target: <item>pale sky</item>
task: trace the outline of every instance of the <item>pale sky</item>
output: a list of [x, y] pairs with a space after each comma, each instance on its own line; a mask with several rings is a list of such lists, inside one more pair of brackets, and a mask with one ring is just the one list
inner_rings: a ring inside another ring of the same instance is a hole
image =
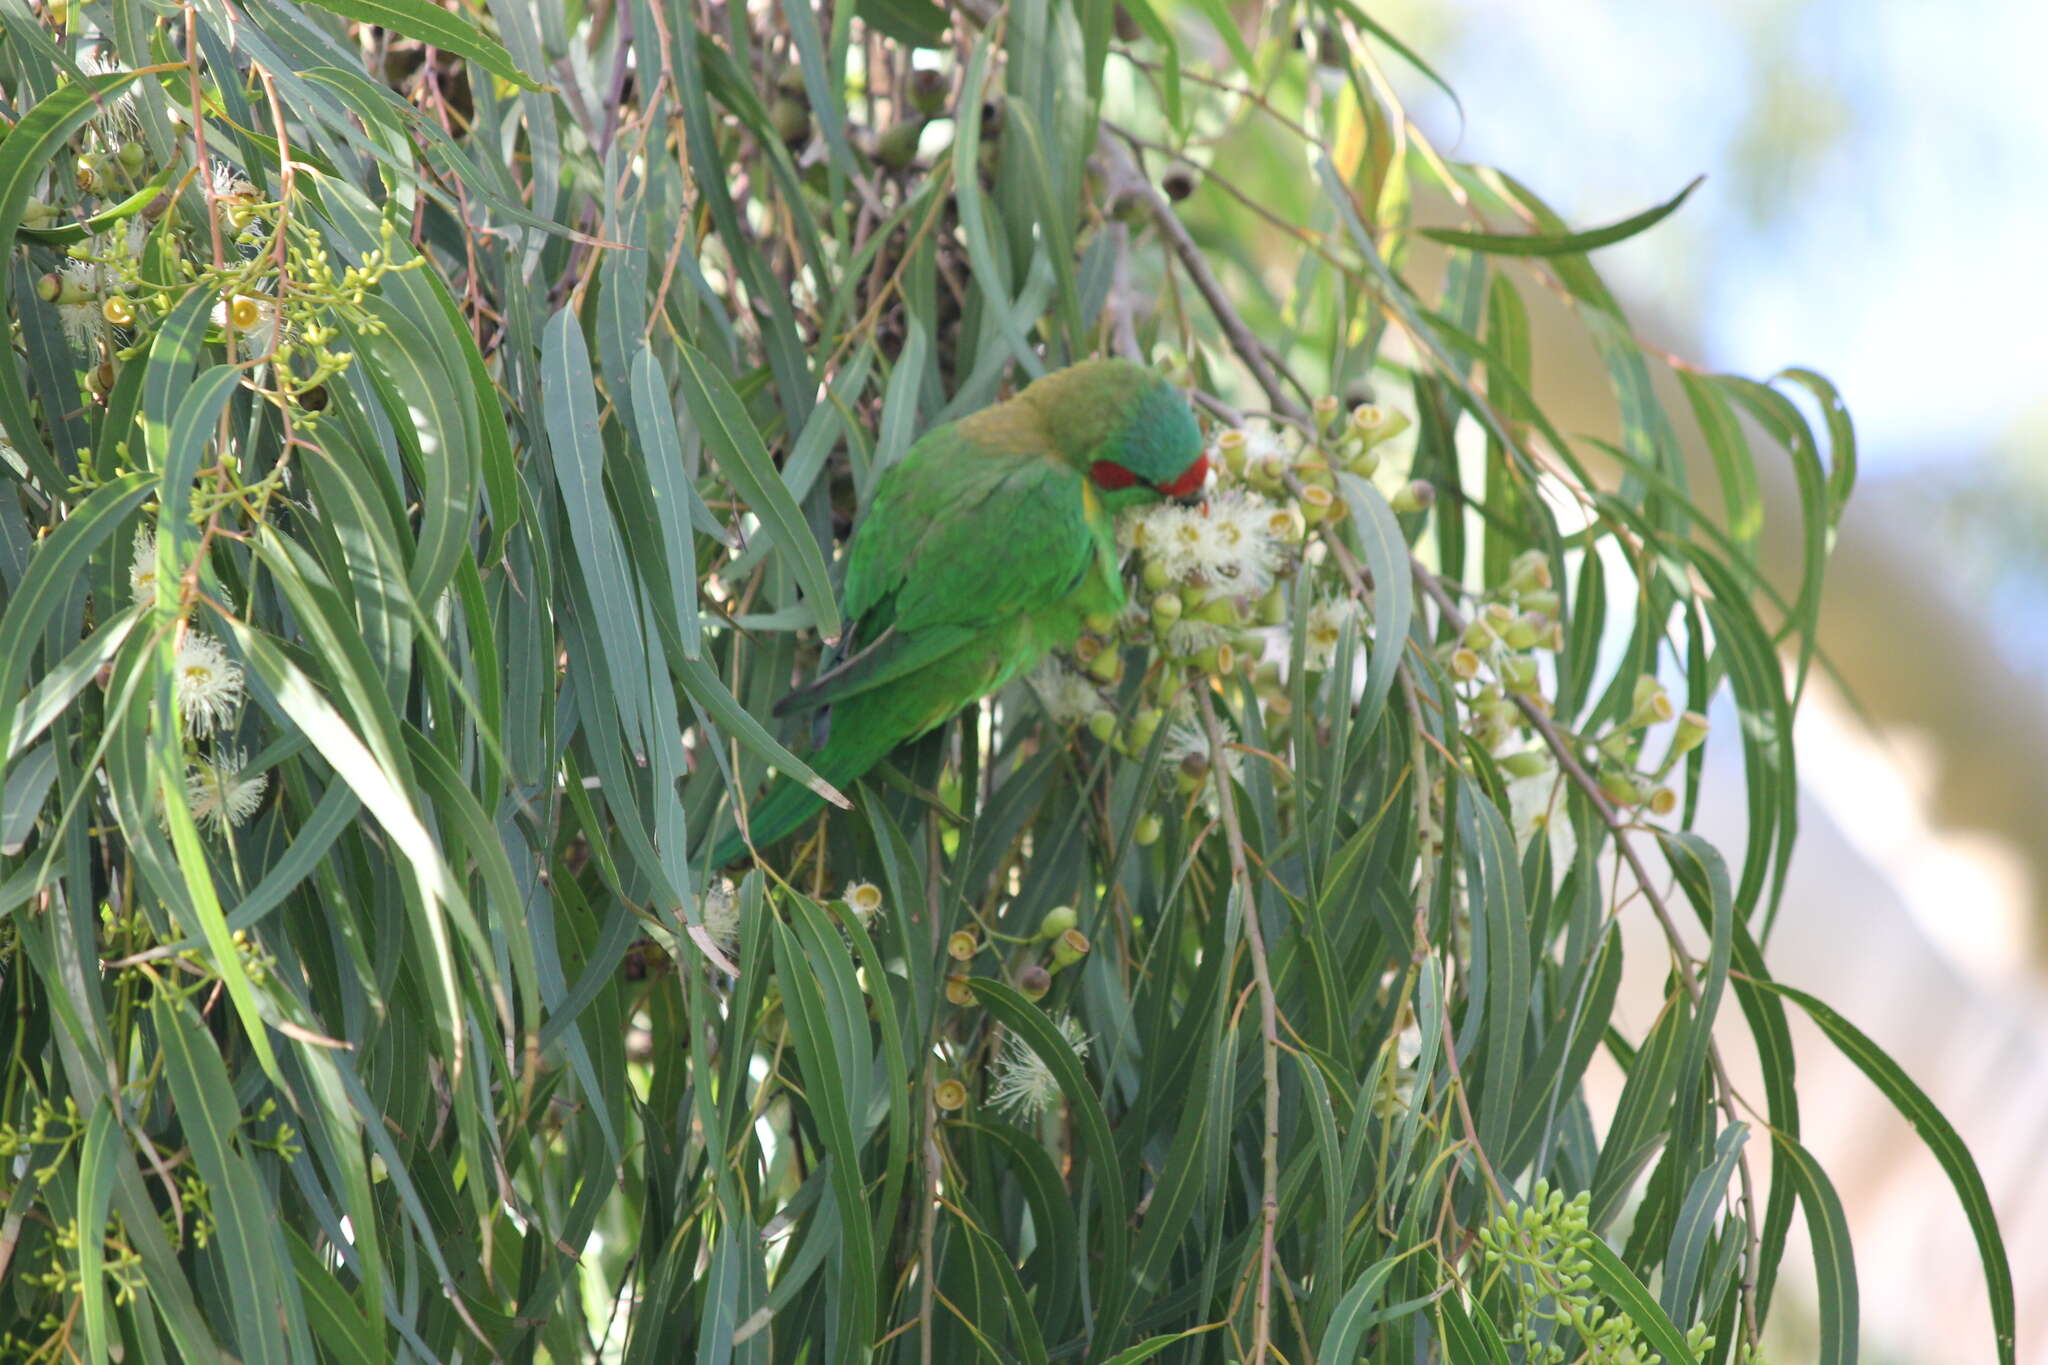
[[[2048, 270], [2041, 253], [2048, 213], [2048, 85], [2039, 72], [2048, 44], [2048, 3], [2032, 1], [1717, 0], [1691, 5], [1618, 0], [1461, 0], [1450, 5], [1376, 7], [1440, 69], [1464, 101], [1467, 119], [1455, 156], [1508, 168], [1579, 226], [1608, 222], [1663, 200], [1699, 172], [1709, 177], [1683, 209], [1650, 235], [1602, 252], [1596, 261], [1625, 296], [1667, 311], [1706, 363], [1760, 376], [1791, 362], [1822, 370], [1837, 382], [1858, 422], [1872, 474], [1967, 459], [2048, 423], [2048, 351], [2039, 320], [2048, 313]], [[1420, 82], [1407, 82], [1419, 120], [1446, 144], [1458, 137], [1455, 113]]]

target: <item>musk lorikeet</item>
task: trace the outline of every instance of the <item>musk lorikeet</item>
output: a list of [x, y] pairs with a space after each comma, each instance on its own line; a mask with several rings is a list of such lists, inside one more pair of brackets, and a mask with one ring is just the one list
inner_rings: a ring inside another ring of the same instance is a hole
[[[1113, 527], [1116, 511], [1135, 504], [1197, 496], [1208, 471], [1199, 430], [1185, 399], [1155, 372], [1128, 360], [1086, 361], [1040, 378], [1006, 401], [926, 433], [884, 475], [849, 545], [842, 595], [848, 626], [845, 656], [776, 706], [779, 715], [829, 708], [829, 739], [808, 761], [833, 786], [848, 785], [899, 745], [925, 733], [1078, 637], [1085, 616], [1119, 612], [1125, 604]], [[757, 849], [789, 834], [823, 804], [815, 792], [784, 777], [751, 809], [750, 830]], [[736, 834], [717, 845], [707, 867], [722, 867], [746, 851]]]

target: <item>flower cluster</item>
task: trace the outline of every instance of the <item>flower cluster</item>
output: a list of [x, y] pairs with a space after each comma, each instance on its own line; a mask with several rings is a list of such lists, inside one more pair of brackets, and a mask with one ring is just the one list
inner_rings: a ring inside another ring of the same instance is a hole
[[[246, 772], [247, 750], [226, 748], [216, 741], [233, 731], [246, 699], [245, 673], [216, 636], [188, 625], [182, 630], [173, 667], [173, 700], [186, 747], [185, 795], [194, 822], [220, 836], [246, 823], [259, 809], [267, 788], [267, 774]], [[140, 607], [155, 603], [158, 548], [155, 531], [143, 527], [134, 538], [128, 578], [132, 598]]]
[[[1646, 1344], [1629, 1313], [1610, 1313], [1594, 1289], [1588, 1250], [1595, 1235], [1588, 1223], [1589, 1195], [1583, 1191], [1569, 1199], [1539, 1179], [1522, 1207], [1501, 1213], [1478, 1234], [1486, 1269], [1506, 1278], [1519, 1310], [1504, 1332], [1509, 1343], [1519, 1347], [1522, 1360], [1559, 1365], [1568, 1359], [1611, 1365], [1657, 1365], [1663, 1358]], [[1701, 1358], [1715, 1343], [1704, 1325], [1693, 1326], [1685, 1342], [1693, 1358]], [[1576, 1348], [1568, 1350], [1564, 1340], [1576, 1336]]]

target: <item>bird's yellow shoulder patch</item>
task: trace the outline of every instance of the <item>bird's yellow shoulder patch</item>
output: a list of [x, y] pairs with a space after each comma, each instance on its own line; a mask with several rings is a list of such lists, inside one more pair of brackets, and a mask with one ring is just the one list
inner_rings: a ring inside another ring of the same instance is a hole
[[1092, 522], [1105, 516], [1105, 510], [1098, 495], [1092, 485], [1084, 479], [1080, 483], [1084, 512], [1088, 520]]

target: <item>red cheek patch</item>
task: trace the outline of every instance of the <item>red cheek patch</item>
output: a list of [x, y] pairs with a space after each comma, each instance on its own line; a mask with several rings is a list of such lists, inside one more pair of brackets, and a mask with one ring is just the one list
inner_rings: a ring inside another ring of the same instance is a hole
[[1129, 470], [1111, 461], [1095, 461], [1090, 467], [1090, 478], [1096, 486], [1106, 491], [1115, 491], [1130, 487], [1137, 481], [1137, 476]]
[[1203, 455], [1196, 460], [1180, 475], [1170, 482], [1159, 486], [1159, 492], [1173, 498], [1184, 498], [1192, 494], [1202, 486], [1208, 471], [1208, 459]]

